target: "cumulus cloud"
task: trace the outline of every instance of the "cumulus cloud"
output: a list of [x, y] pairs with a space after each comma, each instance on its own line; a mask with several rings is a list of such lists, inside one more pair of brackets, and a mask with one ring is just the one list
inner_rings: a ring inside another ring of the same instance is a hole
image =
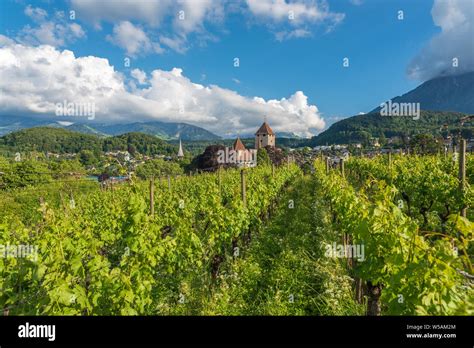
[[147, 83], [147, 76], [145, 72], [139, 69], [133, 69], [131, 72], [131, 76], [137, 80], [142, 85]]
[[[343, 20], [344, 14], [330, 11], [327, 0], [295, 0], [287, 2], [286, 0], [247, 0], [243, 1], [221, 0], [138, 0], [107, 1], [85, 0], [71, 0], [71, 8], [77, 12], [77, 17], [92, 24], [98, 29], [102, 29], [102, 23], [106, 22], [115, 25], [119, 23], [134, 23], [146, 29], [147, 36], [154, 35], [164, 47], [179, 53], [185, 53], [189, 47], [190, 38], [199, 45], [205, 45], [209, 42], [219, 40], [211, 31], [213, 26], [222, 25], [228, 13], [251, 14], [247, 17], [267, 25], [279, 41], [311, 36], [310, 25], [324, 25], [326, 32], [330, 31]], [[122, 42], [119, 46], [127, 50], [132, 44], [125, 44], [117, 37], [113, 42], [117, 43]]]
[[152, 71], [149, 78], [144, 71], [136, 69], [132, 71], [131, 76], [141, 84], [147, 82], [144, 88], [127, 88], [129, 78], [114, 69], [106, 59], [92, 56], [84, 57], [75, 57], [74, 53], [68, 50], [61, 51], [51, 46], [30, 47], [17, 44], [8, 44], [0, 48], [0, 114], [45, 117], [54, 116], [56, 103], [70, 102], [75, 103], [95, 103], [96, 121], [105, 123], [114, 121], [127, 122], [143, 120], [156, 120], [172, 122], [186, 122], [200, 126], [222, 135], [253, 132], [265, 115], [276, 131], [292, 132], [304, 136], [308, 136], [324, 128], [325, 124], [316, 106], [309, 104], [307, 98], [302, 91], [297, 91], [288, 98], [266, 100], [262, 98], [243, 96], [234, 91], [213, 85], [207, 86], [193, 82], [183, 74], [181, 69], [175, 68], [170, 71], [158, 70]]
[[452, 75], [474, 70], [474, 43], [473, 39], [474, 27], [474, 6], [471, 0], [435, 0], [431, 13], [434, 24], [441, 28], [441, 32], [433, 37], [429, 43], [418, 53], [408, 65], [407, 72], [410, 78], [424, 81], [436, 77], [446, 75]]
[[[170, 0], [129, 0], [117, 1], [71, 0], [71, 7], [77, 12], [79, 17], [94, 24], [97, 29], [101, 29], [102, 22], [114, 23], [114, 31], [113, 40], [110, 35], [108, 39], [126, 50], [129, 55], [132, 51], [138, 53], [139, 47], [146, 48], [157, 44], [152, 43], [145, 37], [153, 34], [159, 38], [160, 43], [179, 53], [184, 53], [187, 49], [188, 35], [193, 34], [199, 43], [215, 39], [213, 35], [209, 34], [204, 25], [205, 22], [214, 23], [221, 23], [225, 15], [224, 7], [225, 1], [207, 0], [182, 0], [178, 1]], [[129, 43], [127, 39], [131, 35], [140, 39], [138, 44]], [[133, 22], [138, 23], [147, 28], [147, 34], [138, 26], [131, 24]], [[153, 46], [152, 49], [141, 50], [142, 53], [157, 52]], [[159, 47], [157, 53], [161, 53], [163, 49]], [[127, 40], [122, 40], [121, 37]]]
[[0, 35], [0, 47], [7, 45], [11, 45], [15, 43], [15, 41], [9, 38], [8, 37], [1, 34]]
[[177, 52], [183, 54], [188, 50], [186, 39], [187, 38], [179, 36], [169, 37], [162, 35], [159, 40], [160, 40], [160, 43]]
[[17, 33], [16, 40], [19, 42], [30, 45], [36, 45], [45, 44], [59, 47], [64, 46], [68, 43], [73, 42], [78, 39], [85, 37], [85, 32], [79, 24], [73, 22], [69, 22], [65, 20], [64, 12], [59, 11], [54, 14], [51, 20], [47, 19], [49, 15], [46, 10], [39, 8], [34, 8], [29, 5], [24, 10], [25, 15], [31, 18], [35, 24], [31, 25], [27, 24]]
[[142, 53], [154, 52], [157, 53], [163, 53], [163, 48], [156, 42], [152, 42], [142, 28], [134, 25], [128, 21], [122, 21], [114, 26], [113, 30], [113, 34], [106, 37], [108, 41], [126, 50], [127, 54], [134, 57]]
[[271, 27], [278, 25], [290, 25], [294, 30], [281, 30], [274, 33], [278, 41], [285, 39], [307, 37], [312, 35], [305, 27], [311, 24], [324, 24], [328, 33], [344, 19], [345, 14], [330, 11], [327, 1], [305, 0], [299, 0], [288, 2], [285, 0], [246, 0], [247, 5], [251, 13], [259, 20], [267, 23]]
[[196, 0], [182, 0], [177, 2], [176, 6], [176, 10], [178, 10], [178, 14], [174, 18], [174, 26], [182, 33], [188, 33], [196, 31], [203, 31], [204, 29], [203, 25], [205, 21], [216, 22], [222, 22], [224, 18], [224, 1], [206, 0], [194, 1]]

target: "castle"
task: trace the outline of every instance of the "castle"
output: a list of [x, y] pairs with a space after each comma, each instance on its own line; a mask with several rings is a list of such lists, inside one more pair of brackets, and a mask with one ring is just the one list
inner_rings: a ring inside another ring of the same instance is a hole
[[265, 121], [257, 131], [255, 134], [255, 149], [253, 150], [247, 149], [239, 137], [236, 140], [233, 145], [233, 149], [236, 154], [236, 162], [239, 167], [252, 167], [256, 165], [256, 151], [261, 148], [268, 146], [275, 147], [276, 135], [266, 121]]

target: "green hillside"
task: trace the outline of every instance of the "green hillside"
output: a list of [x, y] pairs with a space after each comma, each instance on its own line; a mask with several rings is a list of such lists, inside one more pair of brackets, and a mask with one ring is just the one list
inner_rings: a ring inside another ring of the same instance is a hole
[[8, 134], [0, 138], [0, 147], [6, 151], [15, 152], [27, 152], [32, 151], [60, 153], [77, 153], [83, 150], [87, 150], [97, 153], [112, 151], [137, 151], [142, 154], [148, 155], [163, 154], [172, 154], [177, 152], [177, 147], [166, 142], [154, 136], [140, 133], [128, 133], [113, 137], [102, 137], [95, 135], [85, 134], [59, 128], [39, 127], [22, 130]]
[[102, 148], [102, 140], [97, 136], [79, 133], [59, 128], [41, 127], [35, 127], [21, 130], [8, 134], [0, 138], [0, 145], [9, 149], [17, 151], [34, 151], [60, 153], [76, 153], [82, 150], [93, 150]]
[[[460, 128], [460, 119], [467, 115], [462, 113], [447, 112], [421, 111], [420, 117], [417, 121], [410, 117], [398, 117], [382, 116], [378, 113], [373, 113], [354, 116], [337, 122], [330, 126], [327, 130], [312, 138], [309, 143], [312, 146], [331, 144], [363, 143], [367, 141], [372, 137], [384, 137], [388, 138], [396, 136], [402, 137], [412, 136], [416, 134], [422, 134], [445, 135], [459, 132]], [[473, 137], [474, 131], [474, 124], [472, 122], [464, 124], [462, 131], [464, 137], [469, 138]], [[444, 125], [448, 125], [446, 129]]]

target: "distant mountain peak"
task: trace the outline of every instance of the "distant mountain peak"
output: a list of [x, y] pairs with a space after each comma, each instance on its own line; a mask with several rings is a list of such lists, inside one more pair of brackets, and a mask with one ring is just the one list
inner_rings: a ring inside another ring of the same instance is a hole
[[[474, 71], [456, 75], [442, 76], [426, 81], [414, 89], [402, 95], [391, 99], [392, 103], [419, 103], [421, 110], [432, 111], [449, 111], [467, 113], [474, 113]], [[382, 107], [378, 106], [369, 113], [379, 112]]]

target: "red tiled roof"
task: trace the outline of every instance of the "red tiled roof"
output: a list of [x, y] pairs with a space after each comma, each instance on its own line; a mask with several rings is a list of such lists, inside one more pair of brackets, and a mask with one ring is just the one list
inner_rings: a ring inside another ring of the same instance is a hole
[[270, 127], [266, 122], [264, 122], [255, 135], [263, 134], [274, 135], [275, 135], [273, 131]]
[[234, 143], [233, 147], [235, 151], [243, 150], [247, 150], [246, 149], [244, 145], [240, 139], [241, 138], [237, 138], [235, 142]]

